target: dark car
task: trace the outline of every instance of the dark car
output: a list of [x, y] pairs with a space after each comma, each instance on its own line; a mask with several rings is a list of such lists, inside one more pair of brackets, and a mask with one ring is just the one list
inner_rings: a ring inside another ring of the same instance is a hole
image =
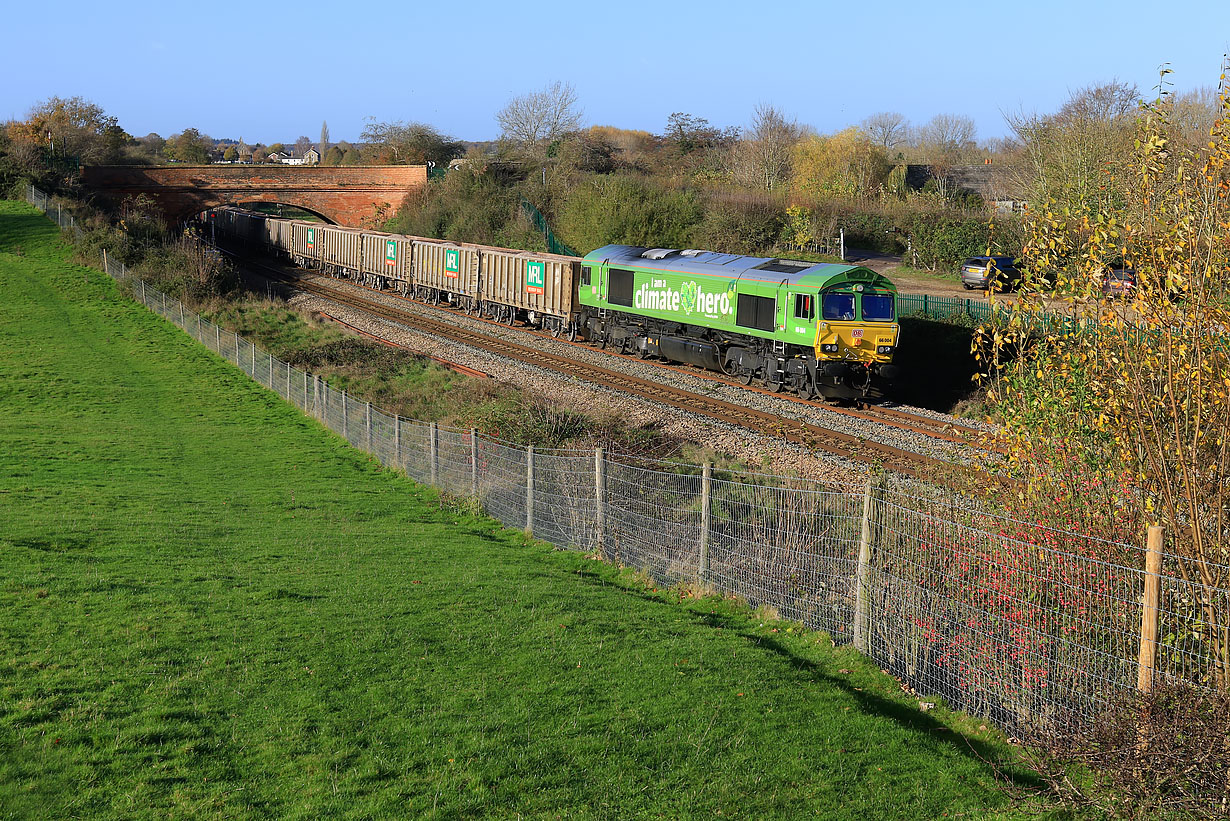
[[1136, 272], [1132, 269], [1111, 269], [1103, 280], [1103, 293], [1109, 297], [1127, 297], [1131, 295], [1136, 285]]
[[996, 290], [1012, 290], [1020, 281], [1022, 277], [1021, 271], [1017, 268], [1015, 258], [1008, 256], [983, 256], [966, 259], [961, 268], [961, 280], [965, 289], [988, 289], [993, 286]]

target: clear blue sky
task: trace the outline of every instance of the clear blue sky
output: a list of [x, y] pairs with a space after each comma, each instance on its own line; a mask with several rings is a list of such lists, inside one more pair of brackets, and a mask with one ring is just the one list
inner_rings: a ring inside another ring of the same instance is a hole
[[1217, 85], [1222, 54], [1230, 49], [1230, 1], [1176, 0], [1165, 2], [1070, 0], [923, 2], [916, 0], [817, 2], [591, 2], [421, 2], [148, 3], [109, 4], [69, 0], [57, 4], [14, 2], [5, 13], [5, 47], [0, 53], [0, 118], [23, 117], [32, 105], [52, 95], [88, 97], [134, 135], [174, 133], [193, 126], [212, 136], [267, 143], [319, 136], [321, 121], [327, 119], [333, 140], [357, 139], [366, 118], [424, 121], [459, 139], [481, 140], [498, 136], [495, 114], [511, 97], [562, 79], [575, 85], [586, 122], [661, 132], [671, 112], [686, 111], [719, 126], [747, 125], [757, 104], [765, 101], [822, 132], [836, 131], [878, 111], [899, 111], [917, 125], [942, 112], [974, 118], [980, 139], [1005, 135], [1004, 112], [1053, 112], [1074, 89], [1114, 79], [1135, 83], [1147, 94], [1157, 83], [1157, 67], [1169, 61], [1176, 89]]

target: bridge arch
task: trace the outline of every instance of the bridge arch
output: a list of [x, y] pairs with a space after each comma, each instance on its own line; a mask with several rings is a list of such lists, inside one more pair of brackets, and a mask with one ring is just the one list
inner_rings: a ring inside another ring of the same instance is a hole
[[[195, 211], [185, 216], [193, 216], [205, 210], [231, 205], [249, 208], [254, 205], [274, 204], [296, 208], [309, 213], [330, 224], [338, 224], [337, 220], [329, 214], [320, 212], [310, 200], [303, 198], [298, 202], [294, 201], [295, 197], [282, 197], [271, 195], [260, 197], [254, 196], [236, 197], [207, 202], [199, 211]], [[272, 213], [264, 209], [257, 209], [267, 214]]]

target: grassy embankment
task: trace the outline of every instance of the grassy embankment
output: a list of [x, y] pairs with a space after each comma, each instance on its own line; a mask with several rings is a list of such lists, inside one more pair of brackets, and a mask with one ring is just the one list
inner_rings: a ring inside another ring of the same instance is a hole
[[51, 225], [26, 206], [0, 202], [0, 282], [7, 299], [0, 331], [0, 732], [0, 817], [516, 817], [850, 817], [1019, 816], [1045, 807], [1014, 805], [999, 779], [1030, 783], [996, 734], [939, 709], [926, 714], [870, 663], [819, 635], [757, 619], [733, 602], [661, 591], [582, 555], [557, 552], [437, 501], [434, 494], [375, 464], [123, 296], [98, 272], [69, 264]]

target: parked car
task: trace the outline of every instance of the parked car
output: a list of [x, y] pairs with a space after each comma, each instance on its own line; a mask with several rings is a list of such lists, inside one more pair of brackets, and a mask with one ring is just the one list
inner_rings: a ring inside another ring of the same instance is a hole
[[1134, 269], [1113, 269], [1109, 271], [1103, 281], [1103, 293], [1109, 297], [1126, 297], [1131, 295], [1136, 285], [1136, 273]]
[[987, 290], [993, 287], [998, 291], [1009, 291], [1016, 287], [1022, 278], [1022, 272], [1017, 268], [1015, 259], [1010, 256], [982, 256], [966, 259], [961, 268], [961, 278], [964, 288], [968, 290], [977, 288]]

